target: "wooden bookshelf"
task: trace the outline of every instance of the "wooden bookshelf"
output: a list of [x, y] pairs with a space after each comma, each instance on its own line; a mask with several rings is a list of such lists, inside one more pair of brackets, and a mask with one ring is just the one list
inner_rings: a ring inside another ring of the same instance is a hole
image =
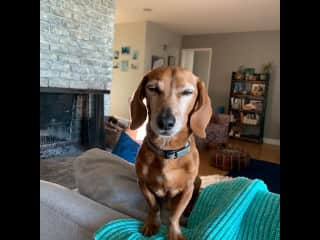
[[231, 119], [229, 130], [229, 136], [232, 138], [259, 143], [263, 143], [264, 129], [266, 107], [269, 81], [270, 77], [269, 74], [264, 74], [264, 80], [259, 80], [262, 74], [255, 73], [254, 77], [258, 79], [235, 79], [236, 72], [232, 72], [229, 100], [229, 112]]

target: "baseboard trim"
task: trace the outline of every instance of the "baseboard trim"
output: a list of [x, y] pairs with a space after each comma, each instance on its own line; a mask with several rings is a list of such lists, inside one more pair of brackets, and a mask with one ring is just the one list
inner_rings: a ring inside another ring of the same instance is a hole
[[277, 145], [280, 146], [280, 139], [265, 138], [263, 138], [263, 142], [267, 144]]

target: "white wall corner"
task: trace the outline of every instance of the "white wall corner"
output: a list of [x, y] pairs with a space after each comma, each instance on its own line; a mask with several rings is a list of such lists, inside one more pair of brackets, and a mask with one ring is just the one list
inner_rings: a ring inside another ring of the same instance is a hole
[[280, 146], [280, 139], [265, 138], [263, 138], [263, 142], [267, 144], [277, 145]]

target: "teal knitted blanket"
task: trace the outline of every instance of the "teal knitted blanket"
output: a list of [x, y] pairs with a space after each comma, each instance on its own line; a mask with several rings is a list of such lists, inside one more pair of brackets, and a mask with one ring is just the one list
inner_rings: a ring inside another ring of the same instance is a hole
[[[280, 195], [269, 192], [265, 184], [260, 180], [251, 180], [241, 177], [230, 180], [221, 182], [207, 186], [201, 193], [189, 217], [187, 227], [181, 227], [182, 234], [189, 240], [206, 240], [210, 239], [219, 240], [269, 240], [280, 239]], [[95, 240], [139, 240], [144, 239], [161, 240], [165, 240], [167, 229], [163, 224], [156, 235], [149, 237], [144, 237], [140, 232], [143, 222], [132, 219], [119, 219], [110, 222], [100, 228], [95, 234]]]

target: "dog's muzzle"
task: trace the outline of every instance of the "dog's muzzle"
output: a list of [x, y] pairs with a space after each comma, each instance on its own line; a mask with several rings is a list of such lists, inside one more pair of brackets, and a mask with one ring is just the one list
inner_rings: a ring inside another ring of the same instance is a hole
[[164, 131], [165, 132], [171, 130], [174, 126], [176, 122], [175, 116], [172, 113], [170, 109], [171, 108], [166, 108], [168, 109], [165, 109], [158, 115], [157, 120], [157, 124], [160, 131]]

